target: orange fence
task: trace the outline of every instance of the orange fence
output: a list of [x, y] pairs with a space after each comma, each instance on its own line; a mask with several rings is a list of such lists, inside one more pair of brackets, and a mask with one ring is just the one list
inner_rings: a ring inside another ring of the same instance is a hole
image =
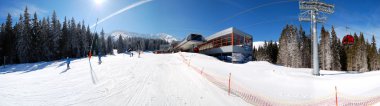
[[257, 92], [255, 92], [246, 87], [239, 84], [230, 77], [234, 75], [230, 73], [229, 75], [223, 76], [215, 74], [206, 71], [205, 72], [203, 68], [199, 68], [191, 64], [190, 63], [190, 59], [186, 59], [186, 57], [181, 53], [179, 53], [180, 56], [184, 64], [185, 64], [191, 69], [200, 74], [200, 75], [220, 88], [228, 92], [228, 95], [232, 94], [237, 96], [249, 103], [254, 105], [267, 106], [273, 106], [271, 105], [278, 106], [289, 106], [287, 105], [296, 106], [315, 106], [326, 105], [330, 106], [334, 105], [338, 106], [366, 106], [375, 104], [380, 102], [380, 96], [368, 97], [352, 97], [345, 95], [339, 93], [337, 88], [335, 88], [335, 93], [330, 95], [330, 96], [319, 98], [307, 101], [290, 101], [282, 100], [271, 97], [266, 96]]

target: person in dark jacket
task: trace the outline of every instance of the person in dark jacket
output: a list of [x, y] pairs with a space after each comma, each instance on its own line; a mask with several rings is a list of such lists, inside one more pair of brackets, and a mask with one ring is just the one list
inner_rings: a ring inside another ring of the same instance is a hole
[[71, 61], [69, 57], [66, 58], [67, 69], [70, 69], [70, 63]]

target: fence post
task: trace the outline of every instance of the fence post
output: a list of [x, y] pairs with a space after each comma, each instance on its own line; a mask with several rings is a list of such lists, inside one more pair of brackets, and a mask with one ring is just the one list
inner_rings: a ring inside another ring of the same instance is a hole
[[229, 86], [228, 84], [229, 88], [228, 91], [228, 95], [230, 95], [231, 89], [231, 73], [229, 73]]
[[337, 91], [337, 87], [335, 85], [335, 97], [336, 101], [334, 102], [336, 102], [336, 106], [338, 106], [338, 102]]

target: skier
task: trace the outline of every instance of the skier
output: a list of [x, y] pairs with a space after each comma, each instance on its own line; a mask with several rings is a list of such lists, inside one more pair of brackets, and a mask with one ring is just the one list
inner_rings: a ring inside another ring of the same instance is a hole
[[133, 57], [133, 54], [131, 48], [129, 48], [128, 51], [130, 55], [130, 57]]
[[98, 57], [99, 62], [97, 63], [101, 64], [102, 63], [101, 58], [102, 54], [101, 56], [101, 52], [99, 52]]
[[140, 58], [140, 51], [138, 51], [138, 58]]
[[70, 61], [71, 61], [69, 57], [66, 58], [67, 69], [70, 69]]

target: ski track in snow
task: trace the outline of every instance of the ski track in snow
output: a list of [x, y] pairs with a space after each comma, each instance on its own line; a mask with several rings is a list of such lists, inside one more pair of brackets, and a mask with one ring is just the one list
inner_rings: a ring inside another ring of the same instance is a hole
[[[66, 71], [66, 65], [61, 61], [56, 61], [43, 68], [25, 73], [21, 72], [15, 72], [4, 74], [0, 74], [0, 106], [27, 105], [44, 105], [48, 106], [53, 105], [79, 105], [102, 106], [109, 106], [122, 105], [135, 106], [146, 105], [161, 106], [194, 105], [207, 106], [211, 105], [216, 106], [228, 106], [237, 105], [239, 106], [250, 105], [238, 97], [234, 96], [230, 96], [223, 90], [214, 85], [193, 71], [186, 65], [182, 63], [178, 54], [158, 54], [144, 53], [141, 58], [133, 57], [129, 57], [129, 55], [119, 54], [115, 56], [108, 56], [102, 59], [103, 63], [99, 65], [95, 56], [91, 60], [93, 71], [96, 76], [97, 81], [94, 85], [91, 78], [90, 68], [88, 58], [78, 59], [74, 60], [70, 65], [72, 68]], [[14, 65], [4, 69], [18, 68], [22, 68], [22, 65]]]

